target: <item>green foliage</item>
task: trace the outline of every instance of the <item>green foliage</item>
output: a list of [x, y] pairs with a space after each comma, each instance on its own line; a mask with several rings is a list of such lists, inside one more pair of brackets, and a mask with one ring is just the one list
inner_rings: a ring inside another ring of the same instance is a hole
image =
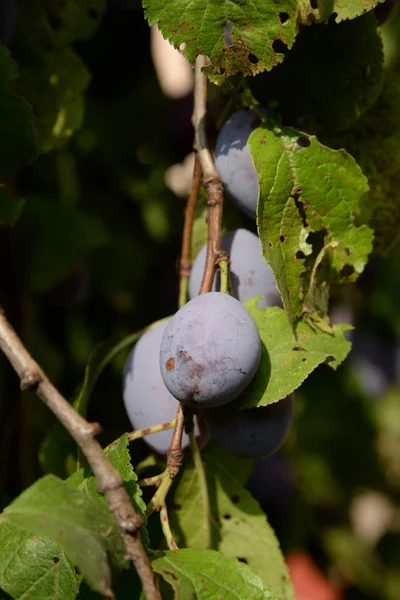
[[8, 189], [0, 187], [0, 224], [15, 225], [21, 214], [25, 204], [25, 200], [18, 198], [14, 198]]
[[[198, 53], [210, 57], [211, 65], [206, 70], [211, 81], [219, 85], [235, 74], [240, 73], [245, 76], [256, 75], [281, 63], [285, 56], [281, 48], [285, 46], [290, 49], [294, 42], [300, 24], [308, 25], [315, 21], [324, 21], [335, 12], [337, 22], [357, 17], [378, 4], [378, 0], [364, 0], [340, 2], [318, 2], [318, 9], [313, 9], [308, 1], [285, 0], [278, 3], [261, 0], [241, 2], [240, 7], [233, 3], [226, 4], [213, 0], [204, 8], [200, 0], [191, 3], [189, 8], [184, 0], [176, 0], [168, 4], [168, 10], [162, 0], [143, 0], [146, 17], [151, 25], [158, 24], [162, 34], [193, 63]], [[204, 13], [200, 20], [200, 13]]]
[[[220, 84], [233, 74], [254, 75], [272, 67], [283, 60], [284, 55], [273, 48], [274, 41], [279, 40], [289, 48], [292, 46], [297, 29], [295, 0], [285, 0], [279, 3], [279, 8], [274, 3], [261, 0], [253, 2], [245, 2], [245, 5], [226, 4], [213, 0], [205, 8], [201, 0], [197, 0], [188, 6], [186, 0], [176, 0], [167, 7], [161, 0], [144, 0], [143, 4], [146, 17], [151, 25], [157, 23], [163, 35], [176, 47], [185, 44], [182, 52], [192, 63], [198, 54], [208, 55], [211, 61], [211, 66], [208, 70], [211, 81]], [[279, 18], [279, 13], [285, 14], [284, 23]], [[199, 11], [204, 12], [203, 18], [199, 20]]]
[[39, 535], [45, 535], [60, 546], [79, 568], [92, 587], [105, 595], [109, 595], [111, 579], [107, 558], [108, 553], [120, 567], [125, 563], [123, 542], [118, 528], [107, 507], [100, 501], [77, 490], [53, 476], [49, 475], [38, 481], [25, 491], [5, 509], [0, 517], [2, 523], [10, 523]]
[[[146, 507], [141, 497], [142, 495], [140, 487], [137, 484], [137, 476], [133, 469], [128, 448], [129, 444], [128, 435], [124, 434], [104, 450], [105, 454], [110, 462], [120, 473], [125, 483], [125, 488], [128, 492], [137, 513], [141, 515], [146, 523], [145, 515]], [[104, 498], [97, 491], [96, 480], [89, 468], [84, 469], [82, 468], [67, 479], [69, 485], [85, 492], [92, 497], [100, 500], [106, 505]]]
[[[377, 541], [364, 540], [357, 527], [354, 500], [366, 490], [379, 491], [396, 515], [398, 510], [400, 434], [397, 386], [372, 405], [354, 381], [351, 361], [334, 373], [351, 349], [345, 335], [351, 326], [329, 324], [333, 301], [350, 305], [360, 328], [384, 330], [387, 337], [399, 337], [397, 251], [377, 272], [344, 292], [335, 284], [355, 282], [365, 265], [375, 229], [375, 250], [382, 254], [395, 247], [400, 229], [399, 203], [398, 26], [393, 28], [392, 63], [380, 98], [383, 77], [381, 37], [372, 11], [379, 0], [243, 0], [239, 3], [144, 0], [146, 16], [192, 63], [200, 52], [210, 57], [209, 80], [235, 92], [226, 100], [215, 87], [209, 97], [209, 139], [238, 102], [255, 109], [255, 100], [277, 110], [249, 139], [260, 182], [258, 228], [266, 259], [272, 265], [288, 314], [280, 308], [258, 309], [256, 298], [246, 304], [259, 329], [263, 345], [260, 367], [250, 387], [231, 406], [237, 409], [269, 405], [296, 390], [295, 424], [279, 458], [293, 472], [292, 511], [283, 511], [274, 536], [275, 514], [266, 515], [245, 487], [255, 463], [230, 456], [212, 442], [201, 452], [207, 481], [207, 491], [188, 457], [167, 500], [171, 526], [182, 551], [153, 552], [150, 548], [165, 548], [157, 513], [146, 523], [147, 487], [143, 496], [132, 464], [121, 397], [122, 351], [136, 341], [146, 324], [176, 309], [176, 260], [180, 244], [183, 204], [166, 191], [164, 169], [191, 150], [190, 99], [169, 100], [160, 93], [147, 49], [149, 33], [143, 21], [113, 2], [101, 28], [106, 0], [32, 0], [19, 3], [18, 22], [9, 49], [0, 44], [0, 255], [9, 273], [0, 292], [6, 311], [33, 353], [47, 371], [68, 395], [76, 389], [88, 349], [99, 339], [113, 338], [96, 348], [87, 365], [84, 381], [71, 401], [78, 412], [102, 424], [106, 456], [120, 472], [135, 509], [145, 522], [141, 535], [156, 572], [165, 579], [165, 598], [207, 600], [211, 598], [289, 600], [294, 597], [281, 549], [305, 548], [341, 581], [352, 581], [354, 595], [364, 600], [372, 593], [380, 600], [397, 600], [399, 538], [394, 517]], [[98, 600], [112, 589], [116, 600], [145, 600], [134, 566], [127, 568], [121, 536], [88, 466], [82, 467], [75, 443], [59, 423], [48, 432], [48, 422], [27, 394], [21, 399], [15, 382], [0, 363], [5, 392], [0, 395], [0, 482], [6, 481], [2, 506], [16, 496], [0, 517], [0, 597], [33, 600]], [[84, 260], [89, 282], [85, 300], [70, 304], [63, 296], [64, 285]], [[203, 189], [191, 241], [193, 258], [207, 239]], [[227, 202], [224, 207], [223, 230], [244, 225], [238, 212]], [[44, 470], [70, 477], [65, 481], [47, 475], [17, 496], [41, 472], [34, 458], [41, 442], [40, 462]], [[148, 449], [137, 441], [134, 458], [142, 472]], [[92, 70], [94, 75], [86, 117], [84, 107]], [[89, 402], [99, 377], [109, 365], [93, 401]], [[246, 87], [243, 77], [264, 73]], [[203, 504], [208, 489], [211, 515]], [[37, 141], [41, 156], [33, 166]], [[8, 469], [9, 455], [16, 463]]]
[[318, 0], [316, 8], [312, 8], [311, 3], [307, 0], [298, 0], [299, 8], [304, 23], [316, 21], [321, 22], [325, 21], [329, 16], [334, 15], [335, 21], [338, 23], [346, 19], [353, 19], [371, 10], [385, 0]]
[[5, 521], [1, 526], [0, 539], [0, 587], [16, 600], [43, 600], [48, 597], [54, 600], [72, 600], [77, 596], [82, 578], [78, 571], [58, 546], [47, 538], [39, 536], [34, 536], [29, 532]]
[[364, 173], [368, 178], [370, 190], [364, 197], [362, 201], [362, 208], [363, 214], [374, 231], [374, 251], [381, 255], [386, 255], [399, 240], [400, 222], [400, 205], [398, 197], [398, 191], [400, 184], [400, 155], [399, 151], [400, 137], [400, 112], [398, 106], [398, 99], [400, 91], [400, 81], [397, 71], [392, 70], [388, 72], [383, 91], [377, 103], [365, 116], [356, 127], [349, 131], [347, 135], [331, 140], [336, 145], [343, 145], [351, 151]]
[[24, 262], [28, 270], [29, 283], [32, 289], [39, 292], [48, 290], [70, 273], [79, 261], [86, 257], [94, 250], [108, 243], [109, 239], [107, 231], [100, 219], [86, 213], [78, 207], [57, 200], [38, 198], [30, 198], [20, 222], [19, 234], [23, 236], [25, 247]]
[[[17, 168], [31, 161], [36, 155], [36, 146], [32, 108], [24, 99], [13, 94], [10, 88], [10, 84], [19, 78], [19, 71], [16, 63], [11, 57], [9, 50], [2, 44], [0, 48], [0, 137], [1, 141], [0, 150], [0, 182], [7, 183], [14, 174]], [[3, 195], [2, 204], [7, 201]]]
[[376, 101], [382, 89], [384, 76], [383, 65], [383, 51], [380, 31], [373, 13], [361, 18], [337, 24], [333, 22], [305, 28], [300, 33], [293, 48], [287, 55], [284, 62], [271, 71], [253, 79], [250, 83], [251, 88], [258, 101], [263, 105], [272, 107], [281, 114], [284, 123], [317, 135], [346, 130], [354, 124]]
[[[207, 487], [211, 505], [211, 514], [208, 518], [202, 499], [202, 492], [197, 472], [193, 463], [187, 463], [174, 494], [174, 508], [171, 514], [173, 527], [180, 545], [187, 547], [219, 550], [224, 556], [240, 559], [259, 575], [265, 587], [274, 597], [284, 600], [293, 599], [293, 592], [283, 558], [276, 538], [266, 519], [265, 515], [249, 492], [243, 487], [250, 475], [254, 465], [253, 461], [233, 457], [216, 444], [211, 442], [202, 454], [202, 458], [207, 478]], [[208, 546], [208, 527], [211, 527], [211, 546]]]
[[36, 118], [38, 145], [40, 152], [49, 152], [62, 146], [69, 141], [74, 132], [81, 127], [83, 118], [83, 94], [89, 83], [90, 75], [81, 58], [71, 46], [72, 43], [90, 37], [97, 28], [106, 5], [105, 0], [86, 0], [82, 2], [62, 2], [58, 0], [37, 0], [33, 3], [25, 2], [19, 8], [17, 30], [13, 39], [13, 54], [21, 66], [21, 76], [15, 87], [33, 106]]
[[306, 322], [300, 322], [297, 327], [295, 337], [290, 327], [285, 311], [277, 307], [262, 309], [257, 308], [258, 298], [247, 301], [245, 305], [256, 322], [262, 342], [260, 365], [253, 380], [239, 398], [233, 402], [233, 406], [240, 409], [271, 404], [285, 397], [300, 386], [309, 374], [319, 365], [326, 362], [334, 369], [344, 361], [352, 345], [345, 339], [344, 333], [352, 327], [348, 325], [336, 325], [331, 329], [327, 321], [322, 321], [318, 327], [313, 327]]
[[259, 175], [260, 191], [257, 220], [264, 256], [272, 268], [291, 324], [305, 312], [320, 311], [324, 316], [327, 312], [327, 301], [330, 283], [343, 283], [355, 280], [362, 271], [372, 247], [372, 231], [365, 225], [357, 227], [354, 222], [361, 198], [368, 189], [366, 180], [353, 158], [343, 150], [335, 151], [320, 144], [315, 137], [306, 135], [294, 129], [280, 126], [272, 117], [267, 122], [252, 133], [249, 142], [255, 166]]
[[161, 575], [170, 583], [174, 590], [176, 600], [206, 600], [213, 596], [218, 597], [223, 593], [228, 600], [240, 600], [247, 598], [254, 600], [278, 600], [279, 596], [274, 595], [270, 591], [265, 589], [260, 578], [251, 571], [248, 567], [213, 550], [204, 550], [187, 549], [176, 552], [166, 552], [159, 558], [155, 559], [152, 563], [154, 570]]

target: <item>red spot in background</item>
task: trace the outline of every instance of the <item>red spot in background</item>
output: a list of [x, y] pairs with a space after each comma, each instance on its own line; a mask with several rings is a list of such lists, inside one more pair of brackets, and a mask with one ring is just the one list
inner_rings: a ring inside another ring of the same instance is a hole
[[291, 580], [295, 591], [295, 600], [344, 600], [344, 596], [341, 590], [334, 586], [317, 566], [308, 554], [299, 551], [290, 553], [286, 558]]

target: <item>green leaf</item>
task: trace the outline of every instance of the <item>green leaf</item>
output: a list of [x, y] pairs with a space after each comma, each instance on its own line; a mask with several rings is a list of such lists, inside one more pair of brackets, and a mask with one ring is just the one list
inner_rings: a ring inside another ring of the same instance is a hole
[[84, 115], [83, 102], [83, 93], [86, 89], [90, 80], [90, 75], [78, 54], [68, 47], [50, 51], [43, 50], [40, 60], [36, 65], [28, 65], [21, 70], [21, 76], [16, 86], [17, 91], [26, 97], [32, 105], [35, 111], [39, 152], [45, 153], [61, 147], [69, 141], [75, 131], [81, 127]]
[[277, 40], [291, 49], [297, 31], [296, 10], [296, 0], [280, 0], [279, 4], [264, 0], [250, 0], [238, 3], [228, 3], [217, 0], [209, 0], [205, 5], [203, 0], [195, 0], [189, 3], [185, 0], [175, 0], [166, 4], [164, 0], [142, 0], [146, 17], [151, 25], [157, 23], [163, 35], [177, 48], [182, 44], [186, 44], [181, 52], [193, 63], [199, 53], [208, 56], [212, 64], [206, 71], [213, 82], [219, 84], [236, 73], [241, 73], [246, 76], [253, 75], [272, 68], [283, 60], [284, 56], [280, 51], [275, 49]]
[[[146, 523], [146, 506], [142, 498], [141, 488], [137, 484], [137, 476], [133, 469], [129, 449], [129, 443], [128, 434], [124, 434], [104, 450], [105, 455], [113, 466], [119, 471], [125, 483], [125, 487], [133, 503], [136, 512], [141, 515]], [[79, 489], [87, 493], [94, 498], [99, 499], [106, 504], [104, 497], [98, 493], [97, 488], [96, 481], [90, 469], [81, 469], [68, 478], [68, 482], [71, 486]]]
[[0, 163], [0, 182], [7, 182], [12, 176], [17, 168], [32, 161], [36, 156], [36, 144], [32, 108], [24, 99], [13, 94], [8, 85], [20, 76], [16, 62], [12, 59], [9, 51], [4, 44], [0, 44]]
[[69, 45], [78, 40], [85, 39], [93, 34], [98, 26], [105, 8], [105, 0], [88, 0], [63, 2], [59, 0], [45, 0], [44, 2], [22, 3], [19, 9], [17, 28], [13, 38], [13, 54], [21, 66], [21, 77], [16, 85], [17, 91], [26, 97], [34, 108], [36, 119], [39, 152], [49, 152], [64, 145], [81, 125], [83, 118], [83, 95], [90, 80], [90, 74], [81, 58]]
[[[255, 462], [234, 457], [214, 443], [208, 445], [202, 454], [211, 504], [212, 548], [219, 551], [225, 556], [245, 560], [251, 569], [260, 576], [265, 587], [275, 599], [286, 600], [293, 598], [293, 592], [288, 575], [287, 568], [274, 533], [268, 523], [264, 513], [248, 491], [243, 486], [251, 474]], [[188, 463], [185, 468], [174, 493], [174, 509], [170, 511], [172, 527], [176, 533], [178, 544], [184, 544], [192, 548], [206, 548], [208, 537], [205, 527], [205, 513], [198, 476], [192, 463]]]
[[111, 575], [107, 557], [108, 552], [118, 566], [125, 564], [123, 541], [114, 519], [107, 508], [103, 503], [75, 489], [52, 475], [48, 475], [39, 480], [24, 492], [4, 510], [0, 517], [0, 523], [11, 523], [38, 535], [44, 535], [54, 541], [79, 568], [83, 575], [94, 589], [106, 595], [110, 595]]
[[2, 523], [0, 530], [0, 587], [16, 600], [43, 600], [47, 599], [58, 600], [73, 600], [78, 593], [82, 576], [78, 574], [73, 565], [57, 545], [48, 539], [38, 536], [34, 536], [29, 532], [17, 527], [11, 523]]
[[68, 0], [68, 3], [61, 0], [44, 0], [43, 4], [47, 12], [48, 21], [52, 25], [54, 33], [54, 39], [57, 46], [62, 46], [70, 44], [80, 40], [85, 40], [91, 37], [96, 31], [107, 8], [107, 4], [106, 0]]
[[101, 220], [74, 206], [64, 204], [60, 201], [41, 198], [30, 198], [19, 223], [18, 232], [23, 236], [22, 247], [25, 253], [24, 263], [27, 267], [30, 289], [36, 292], [43, 292], [48, 290], [60, 281], [72, 271], [77, 262], [85, 258], [94, 250], [109, 242], [108, 234]]
[[14, 198], [8, 190], [8, 189], [0, 186], [0, 226], [3, 224], [10, 225], [14, 226], [20, 216], [25, 204], [25, 200], [18, 198]]
[[373, 108], [346, 134], [330, 141], [334, 144], [343, 146], [353, 154], [368, 179], [370, 190], [363, 198], [361, 204], [362, 214], [374, 231], [374, 250], [377, 254], [386, 255], [400, 239], [400, 204], [398, 194], [400, 186], [400, 113], [398, 100], [400, 93], [400, 79], [397, 69], [390, 69], [387, 73], [382, 94]]
[[208, 56], [212, 64], [206, 70], [211, 81], [220, 84], [236, 73], [241, 73], [245, 76], [256, 75], [264, 71], [269, 71], [275, 66], [283, 61], [284, 55], [279, 47], [279, 43], [290, 49], [293, 45], [300, 24], [309, 25], [314, 22], [324, 22], [330, 15], [335, 14], [336, 22], [357, 17], [377, 5], [380, 0], [319, 0], [317, 9], [313, 9], [309, 0], [282, 0], [278, 3], [271, 0], [244, 0], [239, 3], [225, 3], [218, 0], [210, 0], [205, 4], [200, 0], [195, 0], [189, 3], [185, 0], [175, 0], [167, 4], [162, 0], [142, 0], [146, 17], [151, 25], [157, 24], [163, 35], [193, 63], [199, 53]]
[[338, 23], [346, 19], [353, 19], [362, 15], [366, 12], [374, 9], [380, 3], [386, 0], [318, 0], [317, 4], [317, 8], [312, 8], [310, 0], [299, 0], [298, 3], [302, 20], [304, 24], [309, 24], [313, 22], [322, 22], [335, 13], [335, 21]]
[[303, 321], [298, 324], [295, 338], [283, 309], [276, 307], [261, 309], [257, 307], [258, 298], [247, 301], [245, 305], [255, 321], [259, 331], [262, 343], [261, 358], [259, 367], [254, 378], [248, 387], [232, 405], [237, 409], [268, 405], [282, 399], [298, 388], [313, 370], [319, 365], [326, 362], [334, 369], [343, 362], [351, 347], [351, 343], [345, 339], [344, 333], [353, 327], [343, 324], [330, 327], [328, 321], [323, 321], [324, 325], [312, 326]]
[[[283, 63], [268, 73], [264, 73], [249, 82], [252, 92], [260, 103], [265, 106], [273, 106], [282, 116], [283, 121], [311, 133], [319, 135], [346, 130], [362, 116], [376, 101], [382, 89], [384, 76], [382, 40], [375, 16], [372, 13], [358, 19], [337, 24], [331, 22], [301, 29], [293, 48], [286, 57]], [[293, 102], [293, 90], [302, 90]], [[329, 56], [329, 68], [327, 68], [327, 56]], [[347, 52], [350, 45], [353, 52]]]
[[256, 129], [248, 139], [260, 184], [260, 196], [258, 204], [258, 228], [264, 256], [272, 268], [291, 324], [303, 313], [318, 310], [326, 314], [329, 282], [342, 283], [355, 280], [362, 271], [372, 247], [372, 231], [366, 226], [356, 227], [354, 221], [361, 197], [368, 189], [366, 180], [353, 158], [343, 150], [336, 151], [324, 146], [313, 136], [308, 136], [292, 128], [283, 127], [270, 117], [264, 125]]
[[187, 549], [183, 550], [166, 552], [159, 558], [152, 561], [153, 569], [171, 584], [175, 592], [175, 600], [207, 600], [220, 598], [226, 600], [281, 600], [281, 597], [274, 595], [265, 589], [260, 578], [256, 575], [245, 565], [212, 550], [204, 550]]

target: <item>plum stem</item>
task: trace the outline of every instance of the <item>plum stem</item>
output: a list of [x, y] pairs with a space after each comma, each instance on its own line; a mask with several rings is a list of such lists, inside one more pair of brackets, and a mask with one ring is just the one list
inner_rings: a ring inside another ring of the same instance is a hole
[[101, 446], [95, 437], [101, 430], [99, 423], [89, 423], [78, 413], [53, 385], [42, 370], [29, 353], [8, 321], [4, 313], [0, 307], [0, 347], [20, 378], [22, 390], [32, 390], [53, 413], [64, 426], [78, 445], [88, 462], [96, 479], [98, 492], [103, 494], [110, 510], [114, 515], [120, 529], [125, 546], [127, 557], [133, 562], [141, 581], [147, 600], [161, 600], [155, 575], [152, 569], [149, 558], [142, 544], [139, 531], [143, 521], [142, 517], [135, 512], [121, 475], [113, 466], [106, 457]]
[[218, 266], [220, 270], [220, 292], [223, 293], [229, 293], [230, 291], [229, 264], [227, 260], [223, 260], [218, 263]]
[[164, 474], [160, 474], [155, 476], [142, 479], [137, 482], [139, 486], [144, 487], [157, 486], [160, 484]]
[[201, 458], [200, 449], [193, 430], [192, 430], [189, 434], [191, 452], [196, 474], [197, 474], [206, 522], [207, 540], [206, 548], [211, 548], [212, 537], [211, 526], [211, 514], [209, 496], [206, 476], [204, 466]]
[[157, 490], [147, 506], [146, 514], [149, 516], [155, 511], [159, 511], [165, 503], [165, 499], [172, 484], [179, 471], [183, 460], [182, 441], [182, 437], [184, 429], [185, 420], [183, 410], [180, 403], [176, 415], [174, 429], [167, 454], [167, 465], [165, 471], [158, 476], [160, 480], [160, 484]]
[[172, 419], [174, 420], [169, 421], [159, 424], [154, 425], [150, 427], [134, 431], [128, 434], [128, 438], [130, 442], [144, 437], [148, 435], [162, 431], [171, 429], [175, 427], [176, 419]]
[[154, 511], [160, 511], [162, 507], [165, 504], [165, 500], [169, 490], [173, 482], [167, 469], [160, 475], [160, 484], [157, 490], [151, 499], [147, 506], [146, 514], [148, 518]]
[[203, 68], [209, 63], [207, 57], [199, 55], [196, 60], [195, 67], [194, 90], [194, 108], [192, 120], [195, 132], [195, 146], [201, 166], [204, 186], [207, 192], [207, 214], [208, 236], [206, 262], [202, 281], [199, 293], [203, 294], [211, 291], [218, 261], [226, 257], [221, 245], [221, 236], [223, 205], [223, 186], [215, 166], [212, 154], [208, 146], [206, 122], [207, 110], [207, 79], [203, 72]]
[[177, 550], [179, 549], [174, 538], [171, 530], [169, 521], [167, 508], [165, 504], [160, 508], [160, 519], [163, 532], [169, 549], [172, 550]]
[[180, 265], [179, 309], [186, 304], [188, 297], [188, 290], [191, 265], [191, 241], [193, 225], [194, 215], [201, 184], [201, 168], [198, 153], [196, 152], [191, 190], [186, 204], [181, 254]]

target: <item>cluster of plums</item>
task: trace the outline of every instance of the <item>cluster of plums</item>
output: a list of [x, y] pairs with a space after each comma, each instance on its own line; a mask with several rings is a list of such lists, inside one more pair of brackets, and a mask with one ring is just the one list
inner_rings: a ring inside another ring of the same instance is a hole
[[[193, 265], [189, 286], [190, 301], [171, 318], [157, 323], [140, 338], [128, 357], [124, 374], [124, 403], [134, 429], [140, 429], [171, 420], [175, 417], [178, 401], [191, 408], [204, 419], [213, 438], [234, 455], [257, 458], [272, 454], [282, 443], [290, 426], [293, 413], [293, 395], [266, 407], [236, 411], [229, 406], [250, 384], [259, 366], [261, 347], [259, 332], [253, 318], [242, 303], [251, 298], [262, 296], [259, 307], [280, 305], [280, 298], [271, 269], [262, 256], [262, 247], [256, 235], [243, 228], [223, 234], [222, 247], [230, 257], [230, 273], [233, 296], [219, 292], [219, 273], [215, 276], [213, 290], [206, 294], [198, 295], [205, 265], [206, 247], [201, 250]], [[255, 216], [258, 193], [258, 180], [247, 145], [248, 136], [258, 123], [249, 111], [239, 111], [222, 128], [216, 146], [216, 164], [226, 188], [239, 206]], [[161, 453], [167, 453], [172, 431], [162, 431], [149, 436], [146, 440], [153, 449]], [[246, 174], [236, 178], [238, 161], [245, 168]], [[186, 434], [182, 443], [188, 445]]]

